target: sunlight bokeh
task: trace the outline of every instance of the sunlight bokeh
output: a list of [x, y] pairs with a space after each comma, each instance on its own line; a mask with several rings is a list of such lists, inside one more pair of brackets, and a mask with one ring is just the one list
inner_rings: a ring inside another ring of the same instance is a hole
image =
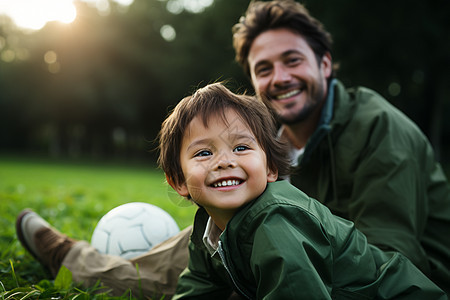
[[168, 0], [167, 3], [167, 10], [172, 13], [174, 14], [178, 14], [182, 12], [184, 10], [186, 10], [192, 13], [200, 13], [204, 11], [204, 9], [212, 5], [214, 1], [212, 0]]
[[[77, 13], [76, 8], [74, 4], [74, 0], [41, 0], [37, 1], [23, 0], [0, 0], [0, 15], [4, 14], [10, 17], [15, 24], [19, 27], [26, 30], [38, 30], [44, 27], [47, 22], [56, 21], [68, 24], [72, 22], [76, 19]], [[99, 7], [100, 9], [105, 2], [105, 0], [83, 0]], [[123, 6], [129, 6], [134, 0], [115, 0], [115, 2]]]
[[[14, 23], [21, 29], [33, 31], [39, 30], [45, 26], [48, 22], [57, 21], [68, 24], [74, 21], [78, 15], [74, 3], [75, 0], [0, 0], [0, 15], [6, 15], [11, 18]], [[215, 0], [159, 0], [167, 2], [166, 7], [168, 11], [174, 14], [178, 14], [185, 10], [192, 13], [199, 13], [203, 12], [205, 8], [210, 7]], [[111, 9], [109, 0], [80, 0], [97, 8], [99, 15], [108, 15]], [[126, 11], [126, 8], [132, 4], [135, 0], [111, 0], [117, 4]]]
[[14, 22], [18, 26], [24, 29], [37, 30], [41, 29], [48, 21], [59, 21], [65, 23], [70, 23], [74, 21], [76, 17], [76, 10], [72, 0], [42, 0], [38, 1], [18, 0], [7, 0], [3, 1], [0, 1], [0, 13], [8, 15]]

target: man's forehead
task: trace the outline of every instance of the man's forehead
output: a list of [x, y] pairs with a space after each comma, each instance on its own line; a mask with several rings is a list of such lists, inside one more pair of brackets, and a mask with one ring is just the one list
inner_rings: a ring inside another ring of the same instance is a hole
[[254, 39], [250, 48], [248, 58], [249, 65], [254, 65], [261, 61], [283, 56], [296, 51], [305, 54], [313, 51], [305, 39], [300, 34], [284, 28], [274, 29], [263, 32]]

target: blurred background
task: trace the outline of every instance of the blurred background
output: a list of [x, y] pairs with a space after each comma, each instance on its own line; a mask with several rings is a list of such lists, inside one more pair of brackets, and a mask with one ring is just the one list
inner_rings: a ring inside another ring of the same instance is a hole
[[[234, 53], [231, 42], [231, 28], [244, 12], [250, 1], [244, 0], [0, 0], [0, 152], [5, 153], [71, 159], [154, 161], [156, 153], [151, 151], [162, 120], [176, 103], [199, 87], [218, 80], [229, 80], [228, 86], [236, 92], [252, 91], [250, 83], [234, 59]], [[430, 139], [440, 160], [448, 165], [450, 142], [450, 17], [450, 0], [418, 1], [306, 0], [302, 1], [314, 16], [323, 22], [334, 38], [333, 60], [340, 65], [338, 76], [347, 86], [362, 85], [376, 90], [415, 121]]]

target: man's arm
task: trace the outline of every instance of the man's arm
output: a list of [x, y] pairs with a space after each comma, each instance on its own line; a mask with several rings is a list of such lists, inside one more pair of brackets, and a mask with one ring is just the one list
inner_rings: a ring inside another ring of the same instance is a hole
[[[400, 135], [406, 133], [411, 134], [415, 131], [395, 128], [396, 123], [392, 124], [388, 122], [386, 127], [382, 126], [375, 128], [368, 146], [361, 155], [353, 177], [354, 181], [348, 210], [349, 218], [355, 222], [357, 228], [367, 236], [369, 242], [382, 248], [396, 250], [404, 254], [425, 272], [429, 274], [429, 266], [425, 251], [420, 243], [430, 212], [428, 192], [431, 174], [436, 171], [436, 165], [431, 148], [423, 135]], [[385, 130], [386, 132], [376, 132]]]

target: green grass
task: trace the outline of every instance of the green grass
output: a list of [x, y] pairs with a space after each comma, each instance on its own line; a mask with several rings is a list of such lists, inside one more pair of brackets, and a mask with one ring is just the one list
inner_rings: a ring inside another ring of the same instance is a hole
[[[181, 229], [192, 224], [195, 207], [176, 196], [170, 187], [165, 182], [163, 173], [151, 165], [129, 166], [109, 164], [96, 164], [67, 162], [0, 156], [0, 299], [49, 299], [55, 297], [65, 299], [111, 299], [107, 293], [98, 293], [99, 286], [83, 288], [62, 275], [55, 280], [49, 280], [50, 276], [22, 247], [18, 241], [15, 230], [15, 220], [20, 211], [25, 208], [31, 208], [37, 212], [56, 228], [70, 237], [89, 241], [96, 224], [103, 215], [116, 206], [129, 202], [147, 202], [158, 206], [170, 213]], [[135, 295], [128, 295], [121, 298], [134, 299]]]

